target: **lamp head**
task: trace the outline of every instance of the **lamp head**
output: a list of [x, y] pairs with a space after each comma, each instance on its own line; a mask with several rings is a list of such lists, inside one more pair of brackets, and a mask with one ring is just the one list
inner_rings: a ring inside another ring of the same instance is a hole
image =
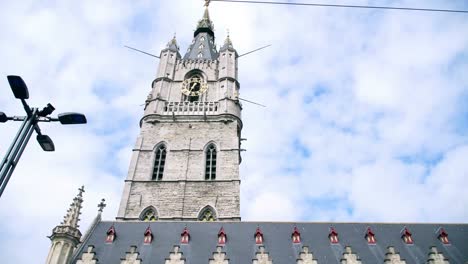
[[37, 140], [43, 150], [46, 151], [50, 152], [55, 150], [55, 147], [53, 142], [49, 136], [40, 134], [41, 135], [37, 135]]
[[0, 123], [3, 123], [7, 121], [8, 119], [5, 113], [4, 112], [0, 112]]
[[28, 89], [25, 83], [21, 77], [20, 76], [11, 75], [7, 76], [7, 78], [15, 97], [15, 98], [20, 99], [29, 99], [29, 94]]
[[86, 124], [87, 122], [86, 116], [80, 113], [69, 112], [67, 113], [62, 113], [58, 115], [58, 118], [61, 124], [65, 125], [74, 124]]

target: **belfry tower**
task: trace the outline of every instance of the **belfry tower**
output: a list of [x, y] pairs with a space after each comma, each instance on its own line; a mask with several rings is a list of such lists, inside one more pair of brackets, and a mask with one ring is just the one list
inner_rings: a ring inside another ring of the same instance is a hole
[[214, 29], [207, 6], [203, 16], [197, 25], [193, 40], [183, 57], [179, 52], [179, 47], [174, 37], [160, 53], [160, 61], [156, 77], [152, 83], [152, 89], [146, 101], [144, 114], [140, 122], [141, 131], [135, 145], [118, 213], [117, 220], [129, 221], [142, 220], [146, 221], [165, 220], [196, 220], [207, 221], [240, 220], [240, 200], [239, 196], [240, 182], [239, 173], [241, 132], [242, 128], [241, 113], [242, 108], [238, 98], [239, 84], [237, 80], [237, 54], [228, 35], [219, 52], [216, 47]]

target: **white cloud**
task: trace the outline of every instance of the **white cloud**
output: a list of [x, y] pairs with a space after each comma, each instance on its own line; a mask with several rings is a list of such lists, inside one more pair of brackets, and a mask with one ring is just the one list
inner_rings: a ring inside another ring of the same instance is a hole
[[[265, 109], [244, 102], [244, 152], [241, 167], [242, 216], [244, 220], [320, 221], [344, 221], [465, 222], [468, 217], [468, 198], [463, 188], [468, 168], [464, 159], [467, 155], [466, 103], [468, 88], [468, 50], [467, 19], [455, 14], [423, 13], [245, 5], [213, 2], [210, 8], [216, 29], [217, 43], [223, 43], [228, 27], [235, 46], [240, 54], [270, 43], [274, 46], [239, 59], [241, 97], [268, 105]], [[0, 255], [19, 263], [31, 263], [46, 257], [51, 229], [60, 222], [78, 187], [85, 183], [86, 189], [82, 226], [84, 231], [97, 213], [96, 205], [103, 196], [107, 201], [104, 218], [113, 219], [116, 214], [131, 151], [137, 134], [143, 104], [155, 74], [157, 63], [153, 58], [129, 51], [123, 45], [133, 46], [158, 54], [175, 32], [183, 54], [191, 40], [196, 22], [202, 14], [202, 1], [144, 1], [59, 2], [9, 1], [2, 4], [0, 25], [3, 35], [0, 45], [0, 75], [18, 74], [23, 77], [30, 87], [31, 105], [41, 107], [50, 102], [57, 108], [56, 112], [77, 111], [86, 113], [90, 124], [83, 126], [63, 126], [47, 123], [41, 124], [42, 130], [53, 138], [57, 149], [56, 153], [45, 153], [31, 140], [0, 202], [1, 225]], [[19, 116], [23, 111], [19, 102], [13, 98], [5, 77], [0, 77], [0, 111]], [[0, 153], [4, 153], [20, 123], [1, 123]], [[440, 2], [402, 1], [392, 4], [434, 6]], [[24, 247], [17, 249], [10, 247], [21, 243]]]

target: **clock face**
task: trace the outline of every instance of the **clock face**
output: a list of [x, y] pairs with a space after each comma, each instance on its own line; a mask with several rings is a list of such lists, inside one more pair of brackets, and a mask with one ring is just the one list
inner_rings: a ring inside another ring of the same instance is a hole
[[189, 96], [198, 96], [204, 93], [208, 88], [208, 84], [205, 82], [199, 77], [191, 77], [193, 78], [186, 79], [182, 84], [182, 88], [181, 92], [186, 95]]

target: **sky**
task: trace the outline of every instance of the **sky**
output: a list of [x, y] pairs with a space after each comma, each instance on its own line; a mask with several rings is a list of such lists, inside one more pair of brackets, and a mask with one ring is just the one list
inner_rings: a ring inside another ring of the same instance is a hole
[[[268, 106], [264, 108], [243, 102], [243, 148], [241, 169], [241, 217], [247, 221], [424, 222], [466, 223], [468, 219], [468, 195], [466, 191], [468, 164], [468, 14], [461, 14], [257, 5], [211, 2], [210, 13], [215, 25], [216, 43], [222, 46], [228, 29], [235, 48], [241, 54], [267, 44], [272, 46], [239, 59], [240, 97]], [[139, 132], [139, 121], [143, 113], [143, 105], [156, 73], [158, 59], [126, 49], [125, 44], [158, 55], [175, 33], [183, 55], [190, 44], [196, 24], [203, 14], [203, 0], [77, 1], [24, 1], [3, 0], [0, 12], [0, 110], [11, 116], [25, 114], [20, 102], [13, 97], [6, 75], [21, 75], [28, 85], [30, 94], [29, 105], [41, 108], [51, 102], [57, 110], [54, 114], [72, 111], [86, 113], [88, 125], [62, 126], [57, 123], [40, 123], [42, 131], [54, 140], [56, 152], [44, 153], [32, 137], [0, 201], [0, 254], [3, 259], [14, 259], [16, 263], [34, 263], [45, 260], [50, 244], [48, 237], [53, 227], [60, 223], [79, 187], [85, 185], [81, 227], [83, 234], [97, 214], [97, 203], [105, 197], [107, 205], [103, 214], [103, 219], [112, 220], [116, 215], [133, 145]], [[436, 1], [429, 0], [387, 1], [334, 0], [325, 3], [368, 4], [468, 10], [468, 4], [464, 0]], [[4, 155], [19, 126], [19, 122], [0, 123], [0, 155]]]

